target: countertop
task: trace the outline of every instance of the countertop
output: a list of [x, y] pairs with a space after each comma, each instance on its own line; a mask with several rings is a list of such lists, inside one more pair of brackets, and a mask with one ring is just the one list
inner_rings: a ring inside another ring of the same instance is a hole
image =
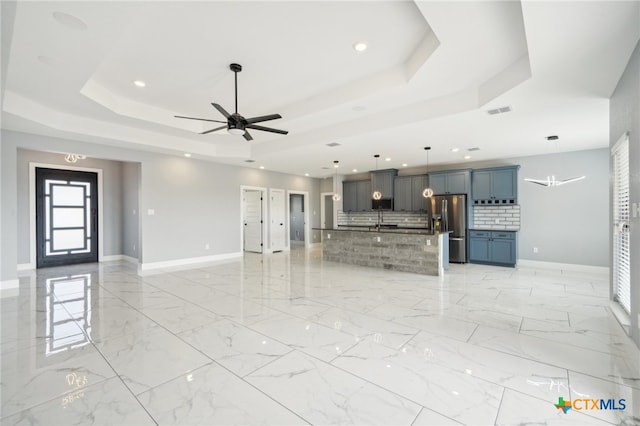
[[425, 228], [405, 228], [401, 227], [383, 228], [379, 230], [374, 226], [341, 226], [337, 228], [313, 228], [313, 230], [328, 231], [345, 231], [366, 232], [377, 233], [402, 234], [431, 235], [447, 234], [451, 232], [449, 231], [442, 232], [429, 230]]

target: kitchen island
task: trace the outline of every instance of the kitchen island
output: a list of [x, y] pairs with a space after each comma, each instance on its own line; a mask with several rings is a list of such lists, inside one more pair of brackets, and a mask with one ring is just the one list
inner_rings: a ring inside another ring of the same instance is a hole
[[415, 229], [393, 228], [388, 229], [373, 227], [340, 227], [336, 229], [329, 229], [315, 228], [322, 232], [323, 260], [333, 261], [363, 266], [409, 272], [427, 275], [440, 276], [448, 266], [449, 232], [436, 232], [425, 229]]

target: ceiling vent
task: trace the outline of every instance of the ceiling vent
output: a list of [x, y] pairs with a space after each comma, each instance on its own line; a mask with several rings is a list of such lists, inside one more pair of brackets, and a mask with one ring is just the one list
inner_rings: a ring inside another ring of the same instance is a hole
[[487, 110], [487, 112], [489, 115], [493, 115], [500, 114], [512, 111], [512, 108], [509, 106], [504, 106], [506, 107], [494, 108], [496, 109]]
[[550, 135], [552, 136], [548, 136], [545, 138], [549, 141], [559, 140], [558, 139], [560, 138], [556, 135]]
[[248, 159], [244, 161], [247, 163], [253, 163], [256, 161], [254, 160]]
[[336, 142], [334, 142], [326, 144], [326, 146], [332, 147], [341, 146], [341, 144]]
[[468, 148], [467, 151], [471, 152], [475, 151], [479, 151], [481, 149], [478, 147], [474, 147], [472, 148]]

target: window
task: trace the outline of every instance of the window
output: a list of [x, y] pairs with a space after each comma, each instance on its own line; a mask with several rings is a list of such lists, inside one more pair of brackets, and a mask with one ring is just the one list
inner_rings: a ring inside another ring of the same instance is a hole
[[629, 141], [628, 134], [625, 134], [612, 149], [613, 185], [613, 258], [613, 282], [614, 298], [623, 308], [629, 314], [631, 306], [630, 288], [630, 242], [629, 221], [630, 215], [629, 180]]

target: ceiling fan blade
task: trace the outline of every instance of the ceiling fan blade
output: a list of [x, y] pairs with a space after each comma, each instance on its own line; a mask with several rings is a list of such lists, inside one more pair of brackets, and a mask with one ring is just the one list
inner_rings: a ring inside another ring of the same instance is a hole
[[245, 119], [248, 124], [249, 122], [249, 124], [278, 119], [282, 118], [280, 114], [270, 114], [272, 115], [268, 115], [256, 117]]
[[249, 141], [253, 140], [252, 136], [250, 135], [248, 131], [245, 130], [245, 132], [243, 136], [247, 141]]
[[201, 134], [206, 134], [214, 132], [222, 129], [226, 129], [227, 127], [227, 125], [219, 127], [200, 133]]
[[177, 116], [177, 115], [173, 117], [184, 119], [187, 119], [212, 122], [222, 123], [226, 123], [227, 122], [216, 120], [208, 119], [191, 117], [181, 116]]
[[211, 103], [211, 105], [215, 108], [227, 119], [231, 117], [231, 116], [223, 107], [218, 104], [214, 103]]
[[288, 131], [271, 128], [266, 127], [252, 124], [248, 124], [244, 127], [246, 128], [250, 128], [251, 129], [265, 131], [275, 133], [284, 134], [284, 135], [288, 134]]

